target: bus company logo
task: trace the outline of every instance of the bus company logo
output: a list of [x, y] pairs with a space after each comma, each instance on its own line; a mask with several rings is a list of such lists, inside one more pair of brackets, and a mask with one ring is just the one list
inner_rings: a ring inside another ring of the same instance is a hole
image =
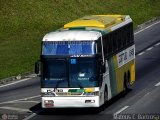
[[63, 92], [63, 89], [59, 89], [55, 88], [54, 89], [50, 90], [52, 89], [48, 89], [47, 92], [48, 93], [59, 92]]
[[136, 47], [132, 46], [131, 47], [117, 54], [118, 64], [119, 68], [120, 67], [130, 61], [134, 59], [135, 57], [135, 48]]
[[7, 114], [4, 114], [1, 116], [2, 120], [7, 120], [8, 118]]

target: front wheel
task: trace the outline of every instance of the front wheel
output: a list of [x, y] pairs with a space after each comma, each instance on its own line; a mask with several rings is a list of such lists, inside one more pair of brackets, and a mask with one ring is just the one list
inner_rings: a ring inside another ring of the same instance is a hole
[[123, 92], [124, 97], [125, 96], [131, 88], [130, 87], [130, 72], [128, 71], [127, 75], [125, 72], [124, 79]]

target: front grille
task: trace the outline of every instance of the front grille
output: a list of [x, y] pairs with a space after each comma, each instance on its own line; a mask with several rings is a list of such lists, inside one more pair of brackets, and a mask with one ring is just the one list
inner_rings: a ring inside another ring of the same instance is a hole
[[83, 94], [83, 92], [56, 92], [56, 95], [59, 96], [79, 96]]

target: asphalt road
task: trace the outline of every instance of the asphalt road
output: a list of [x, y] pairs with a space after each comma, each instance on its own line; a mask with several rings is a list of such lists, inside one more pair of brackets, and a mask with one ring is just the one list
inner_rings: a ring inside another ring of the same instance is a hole
[[136, 83], [132, 86], [132, 90], [124, 97], [120, 95], [117, 96], [100, 108], [98, 109], [90, 109], [92, 108], [84, 109], [65, 109], [43, 110], [40, 106], [40, 83], [39, 78], [35, 77], [23, 81], [18, 83], [5, 86], [0, 86], [0, 120], [2, 115], [7, 114], [11, 118], [23, 119], [25, 116], [27, 120], [29, 119], [34, 120], [76, 120], [84, 120], [89, 119], [96, 120], [119, 119], [123, 120], [127, 118], [130, 119], [138, 119], [142, 118], [149, 117], [148, 114], [153, 115], [159, 113], [159, 120], [160, 118], [160, 60], [160, 22], [158, 23], [154, 22], [155, 25], [148, 25], [146, 29], [138, 31], [135, 35], [136, 54]]

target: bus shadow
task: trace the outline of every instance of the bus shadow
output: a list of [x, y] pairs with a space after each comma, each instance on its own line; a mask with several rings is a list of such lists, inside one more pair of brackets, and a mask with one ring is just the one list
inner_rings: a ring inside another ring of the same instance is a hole
[[[34, 113], [35, 113], [39, 115], [87, 115], [94, 114], [98, 114], [103, 111], [105, 111], [108, 107], [117, 102], [118, 102], [119, 99], [123, 97], [125, 97], [122, 93], [114, 97], [110, 100], [105, 103], [105, 104], [98, 108], [57, 108], [51, 109], [47, 108], [49, 109], [44, 109], [41, 107], [41, 103], [36, 104], [36, 105], [31, 107], [30, 110]], [[133, 90], [129, 90], [128, 93], [132, 91]]]

